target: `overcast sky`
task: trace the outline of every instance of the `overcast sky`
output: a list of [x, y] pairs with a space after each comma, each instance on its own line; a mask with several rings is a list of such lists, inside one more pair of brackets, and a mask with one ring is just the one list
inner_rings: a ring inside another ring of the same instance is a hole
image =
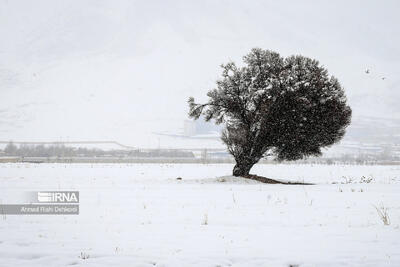
[[230, 60], [238, 62], [253, 47], [275, 50], [285, 56], [300, 54], [317, 59], [341, 82], [345, 89], [356, 120], [360, 115], [400, 119], [400, 67], [400, 36], [399, 1], [137, 1], [61, 0], [38, 1], [0, 0], [0, 140], [94, 140], [103, 139], [116, 140], [129, 144], [149, 147], [158, 145], [159, 140], [151, 133], [168, 131], [179, 133], [187, 116], [187, 99], [190, 95], [204, 101], [206, 92], [213, 87], [220, 74], [219, 65]]

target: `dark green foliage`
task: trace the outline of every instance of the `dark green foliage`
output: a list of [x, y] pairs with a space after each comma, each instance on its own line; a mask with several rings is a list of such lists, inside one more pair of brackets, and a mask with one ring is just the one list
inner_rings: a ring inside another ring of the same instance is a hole
[[194, 98], [189, 98], [190, 117], [197, 119], [202, 115], [208, 120], [215, 119], [216, 123], [225, 123], [226, 127], [222, 135], [222, 139], [235, 159], [237, 164], [234, 170], [234, 175], [247, 175], [251, 167], [266, 155], [275, 155], [277, 160], [296, 160], [304, 157], [321, 155], [321, 148], [329, 146], [340, 140], [345, 133], [345, 128], [350, 124], [351, 116], [351, 109], [347, 104], [343, 89], [336, 78], [330, 76], [325, 68], [319, 65], [318, 61], [301, 56], [291, 56], [285, 59], [281, 57], [278, 53], [257, 48], [252, 50], [244, 59], [245, 66], [239, 68], [232, 62], [222, 66], [222, 78], [217, 83], [216, 88], [209, 91], [207, 95], [210, 99], [204, 104], [196, 104]]

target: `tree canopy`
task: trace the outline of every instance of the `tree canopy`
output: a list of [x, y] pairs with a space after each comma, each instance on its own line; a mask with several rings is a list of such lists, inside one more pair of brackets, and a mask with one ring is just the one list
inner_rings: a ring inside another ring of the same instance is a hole
[[208, 101], [203, 104], [196, 103], [193, 97], [189, 98], [189, 116], [196, 119], [203, 115], [207, 121], [214, 119], [217, 124], [225, 123], [226, 127], [222, 134], [222, 139], [237, 162], [234, 171], [234, 175], [247, 175], [251, 167], [266, 155], [274, 155], [277, 160], [295, 160], [310, 156], [321, 156], [321, 148], [329, 146], [337, 142], [344, 136], [346, 127], [351, 123], [351, 109], [346, 103], [346, 99], [343, 88], [335, 77], [329, 75], [327, 70], [316, 60], [299, 55], [283, 58], [276, 52], [256, 48], [243, 58], [244, 66], [240, 67], [232, 62], [222, 65], [222, 78], [216, 82], [216, 87], [207, 93]]

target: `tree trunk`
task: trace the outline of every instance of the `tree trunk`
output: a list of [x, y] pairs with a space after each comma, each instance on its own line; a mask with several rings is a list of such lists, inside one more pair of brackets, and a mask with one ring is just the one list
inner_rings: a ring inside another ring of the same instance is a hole
[[233, 169], [233, 176], [242, 176], [249, 175], [250, 170], [254, 164], [255, 163], [250, 163], [237, 161], [237, 162]]

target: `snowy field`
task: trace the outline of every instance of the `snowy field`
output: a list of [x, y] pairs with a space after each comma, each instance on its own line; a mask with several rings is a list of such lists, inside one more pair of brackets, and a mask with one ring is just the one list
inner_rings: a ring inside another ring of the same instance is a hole
[[[57, 215], [0, 215], [0, 266], [161, 266], [302, 266], [400, 266], [400, 166], [290, 165], [256, 165], [251, 172], [271, 178], [318, 183], [312, 186], [263, 184], [253, 181], [229, 177], [221, 178], [231, 173], [232, 164], [201, 165], [189, 164], [0, 164], [0, 200], [3, 204], [12, 202], [21, 192], [43, 190], [80, 190], [80, 214], [67, 216]], [[384, 225], [374, 206], [387, 208], [390, 219], [390, 225]]]

